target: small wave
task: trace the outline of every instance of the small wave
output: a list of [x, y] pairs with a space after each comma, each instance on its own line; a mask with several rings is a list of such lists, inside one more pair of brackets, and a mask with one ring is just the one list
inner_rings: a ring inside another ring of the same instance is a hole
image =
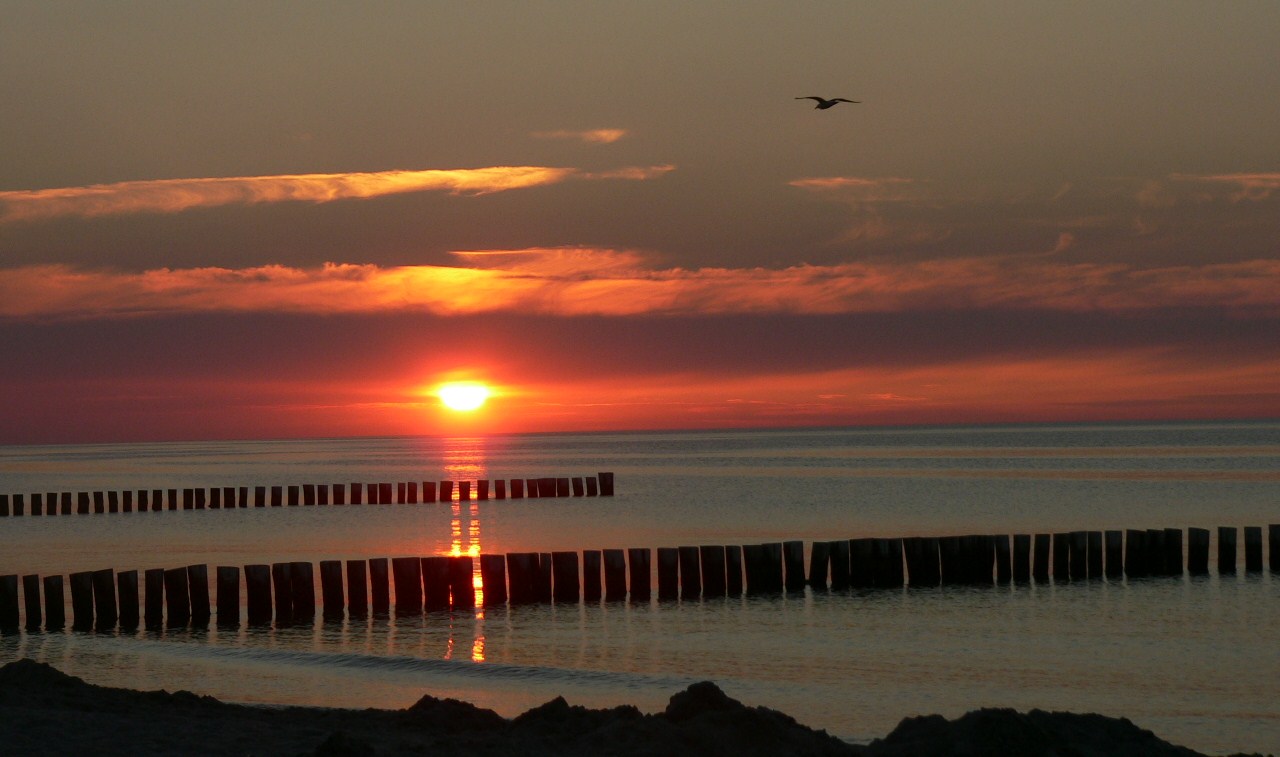
[[594, 670], [462, 660], [430, 659], [399, 655], [378, 655], [355, 652], [339, 652], [231, 647], [147, 639], [148, 652], [192, 659], [233, 661], [248, 664], [271, 666], [294, 666], [322, 670], [359, 670], [373, 675], [462, 677], [495, 683], [524, 682], [547, 684], [592, 685], [626, 689], [658, 688], [672, 690], [686, 687], [700, 679], [666, 675]]

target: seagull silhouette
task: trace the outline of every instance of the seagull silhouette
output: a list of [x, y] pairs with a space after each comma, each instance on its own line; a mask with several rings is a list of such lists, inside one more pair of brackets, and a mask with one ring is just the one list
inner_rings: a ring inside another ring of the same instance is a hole
[[817, 101], [816, 109], [828, 109], [841, 102], [856, 103], [860, 103], [860, 101], [855, 101], [842, 98], [838, 98], [828, 99], [816, 96], [809, 96], [805, 97], [797, 97], [793, 99], [811, 99]]

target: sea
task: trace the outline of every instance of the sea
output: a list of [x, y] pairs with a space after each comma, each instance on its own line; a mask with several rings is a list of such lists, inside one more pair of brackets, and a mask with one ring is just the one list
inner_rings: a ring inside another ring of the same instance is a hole
[[793, 591], [774, 596], [508, 606], [262, 628], [169, 629], [161, 632], [17, 632], [0, 637], [0, 663], [28, 656], [100, 685], [188, 691], [236, 702], [333, 707], [406, 708], [424, 694], [462, 699], [511, 717], [560, 695], [572, 704], [599, 707], [628, 703], [659, 712], [673, 693], [707, 679], [746, 704], [774, 708], [856, 744], [885, 736], [903, 717], [934, 713], [955, 717], [979, 707], [1095, 712], [1131, 720], [1167, 740], [1209, 753], [1280, 750], [1280, 574], [1244, 571], [1216, 571], [1216, 528], [1280, 524], [1280, 421], [1228, 422], [751, 430], [285, 440], [0, 447], [0, 492], [17, 493], [519, 478], [615, 474], [615, 496], [495, 500], [406, 505], [256, 508], [0, 519], [0, 574], [63, 574], [84, 570], [170, 568], [339, 559], [830, 540], [852, 538], [1203, 527], [1213, 531], [1209, 576], [1035, 582], [1003, 586]]

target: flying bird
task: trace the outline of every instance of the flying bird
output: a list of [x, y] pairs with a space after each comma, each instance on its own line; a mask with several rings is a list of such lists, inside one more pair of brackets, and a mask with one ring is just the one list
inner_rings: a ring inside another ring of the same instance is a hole
[[841, 102], [858, 103], [862, 101], [855, 101], [843, 98], [838, 98], [828, 99], [816, 96], [809, 96], [805, 97], [797, 97], [794, 99], [811, 99], [817, 102], [815, 109], [828, 109]]

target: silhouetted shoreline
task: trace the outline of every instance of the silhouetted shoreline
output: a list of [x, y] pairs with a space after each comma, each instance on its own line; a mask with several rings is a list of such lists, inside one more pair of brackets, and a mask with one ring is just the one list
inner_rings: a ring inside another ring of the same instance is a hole
[[644, 714], [631, 705], [597, 710], [569, 705], [560, 697], [511, 719], [464, 702], [425, 696], [406, 710], [357, 710], [237, 705], [186, 692], [145, 692], [96, 686], [67, 675], [46, 664], [24, 659], [0, 667], [0, 744], [5, 754], [44, 754], [157, 755], [187, 753], [239, 755], [377, 755], [451, 753], [474, 755], [651, 755], [674, 754], [737, 755], [851, 755], [863, 757], [894, 757], [942, 755], [1121, 755], [1192, 757], [1201, 753], [1168, 743], [1126, 720], [1087, 714], [978, 710], [951, 721], [936, 715], [904, 719], [892, 733], [866, 746], [849, 744], [771, 709], [746, 706], [724, 695], [715, 685], [704, 681], [673, 695], [664, 713]]

